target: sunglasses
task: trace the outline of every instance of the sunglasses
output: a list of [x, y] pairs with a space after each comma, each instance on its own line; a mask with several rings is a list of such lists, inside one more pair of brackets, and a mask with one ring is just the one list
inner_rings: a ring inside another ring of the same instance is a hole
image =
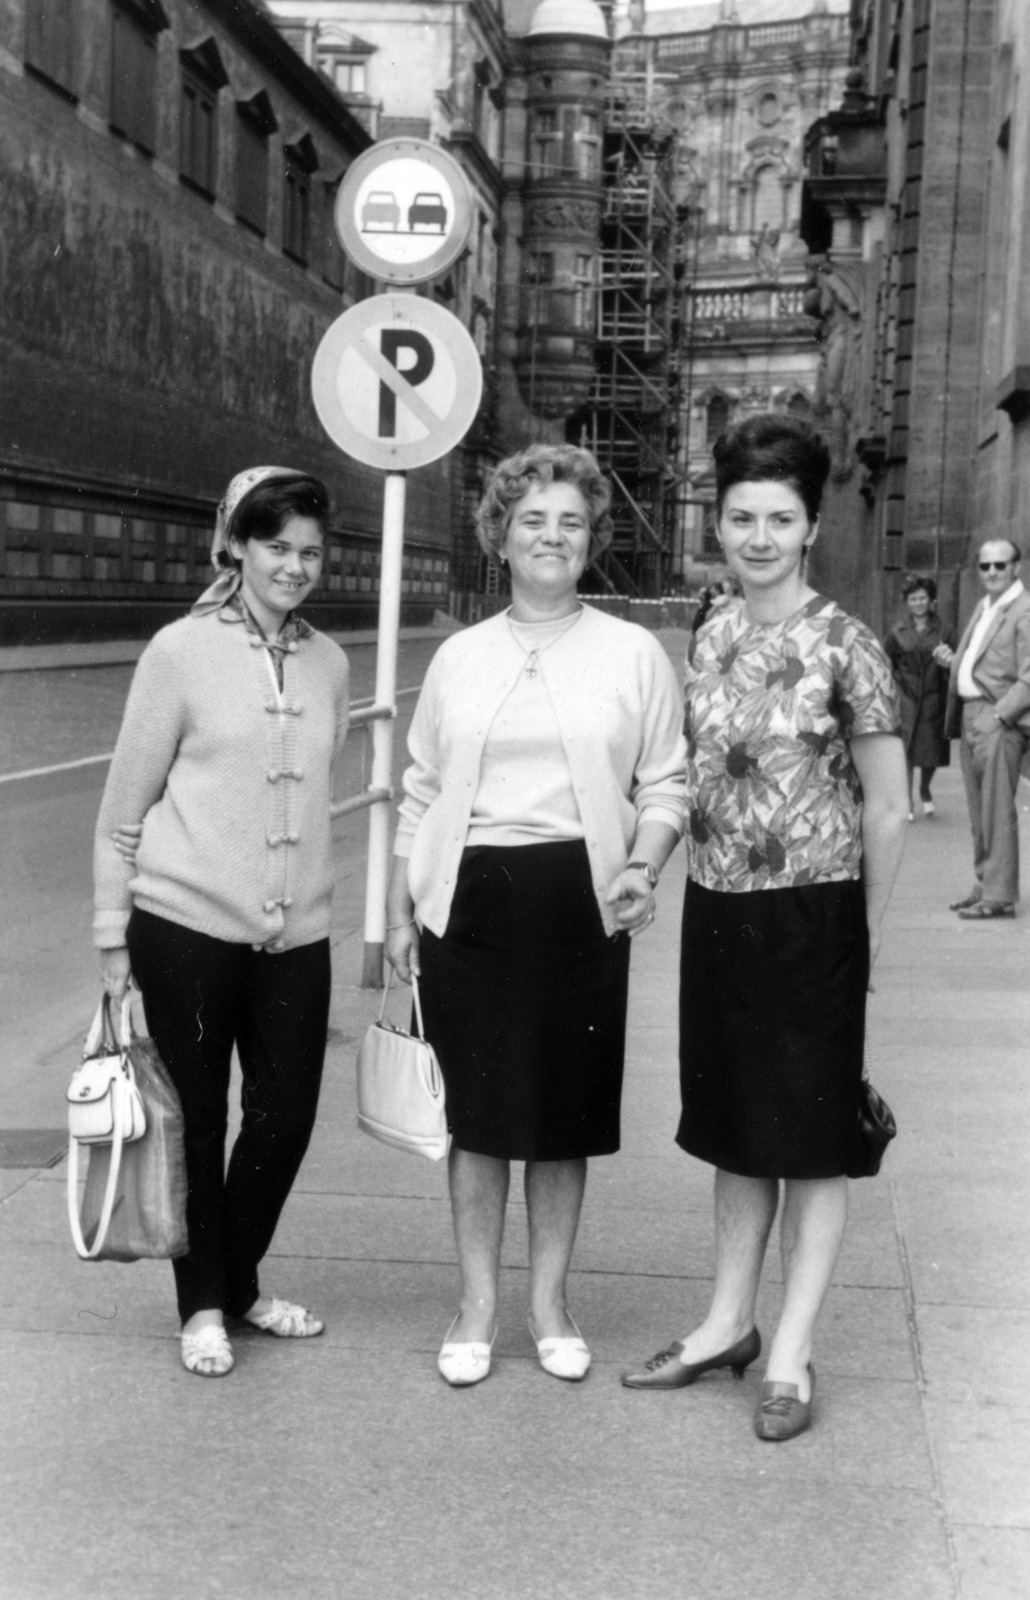
[[982, 561], [978, 563], [980, 572], [997, 571], [1003, 571], [1008, 567], [1014, 564], [1013, 560], [1011, 559], [1004, 561]]

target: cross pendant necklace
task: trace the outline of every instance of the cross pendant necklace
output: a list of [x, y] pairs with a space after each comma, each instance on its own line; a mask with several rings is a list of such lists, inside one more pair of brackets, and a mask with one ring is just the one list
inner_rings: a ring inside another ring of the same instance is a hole
[[534, 679], [538, 674], [538, 664], [540, 655], [568, 633], [583, 614], [581, 605], [568, 621], [567, 626], [545, 644], [540, 645], [527, 649], [515, 631], [510, 614], [508, 618], [509, 628], [515, 641], [526, 657], [526, 663], [522, 671], [527, 678]]

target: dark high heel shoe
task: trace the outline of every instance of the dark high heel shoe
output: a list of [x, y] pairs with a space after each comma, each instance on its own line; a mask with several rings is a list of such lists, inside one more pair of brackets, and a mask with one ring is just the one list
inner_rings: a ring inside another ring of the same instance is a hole
[[684, 1363], [680, 1358], [684, 1345], [684, 1341], [675, 1341], [667, 1350], [659, 1352], [647, 1362], [641, 1371], [622, 1374], [621, 1381], [624, 1386], [641, 1389], [675, 1389], [691, 1385], [703, 1374], [712, 1370], [730, 1367], [736, 1379], [742, 1378], [746, 1368], [758, 1358], [761, 1352], [761, 1338], [757, 1328], [753, 1328], [746, 1336], [731, 1347], [708, 1359], [693, 1363]]
[[793, 1438], [808, 1428], [811, 1422], [816, 1378], [814, 1366], [808, 1365], [811, 1388], [809, 1402], [800, 1402], [797, 1385], [772, 1381], [763, 1382], [761, 1395], [754, 1422], [755, 1431], [759, 1439], [771, 1442], [784, 1442]]

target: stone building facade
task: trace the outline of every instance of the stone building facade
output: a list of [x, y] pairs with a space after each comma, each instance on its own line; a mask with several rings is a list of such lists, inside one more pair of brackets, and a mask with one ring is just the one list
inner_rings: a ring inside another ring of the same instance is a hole
[[[147, 634], [183, 610], [206, 579], [214, 507], [231, 473], [261, 460], [315, 470], [331, 485], [339, 532], [316, 605], [328, 624], [375, 619], [381, 498], [379, 475], [345, 459], [321, 431], [308, 393], [312, 356], [329, 321], [368, 289], [342, 259], [330, 221], [336, 185], [369, 136], [323, 77], [302, 62], [250, 0], [8, 0], [0, 9], [0, 172], [4, 223], [0, 244], [0, 632], [4, 642]], [[446, 467], [412, 474], [405, 602], [408, 616], [430, 616], [448, 593], [450, 488]]]
[[853, 8], [852, 70], [843, 103], [810, 130], [804, 214], [804, 234], [820, 265], [812, 308], [822, 321], [821, 396], [835, 437], [835, 472], [827, 514], [835, 531], [834, 543], [817, 545], [813, 564], [821, 578], [878, 628], [891, 622], [906, 569], [933, 575], [939, 583], [941, 613], [956, 625], [968, 612], [977, 587], [969, 560], [977, 542], [995, 529], [1010, 533], [1025, 503], [1024, 379], [1020, 364], [1025, 278], [1021, 239], [1026, 201], [1026, 7], [1015, 0], [917, 0], [901, 9], [885, 0], [857, 0]]
[[620, 40], [619, 51], [645, 52], [662, 112], [678, 129], [676, 195], [683, 219], [680, 246], [686, 290], [680, 344], [681, 510], [675, 566], [688, 576], [697, 561], [717, 555], [712, 509], [711, 445], [721, 430], [750, 412], [781, 409], [810, 416], [818, 400], [819, 351], [806, 304], [809, 272], [808, 249], [800, 231], [804, 136], [809, 125], [840, 101], [849, 62], [848, 0], [797, 0], [793, 7], [764, 0], [725, 3], [648, 12], [641, 37]]

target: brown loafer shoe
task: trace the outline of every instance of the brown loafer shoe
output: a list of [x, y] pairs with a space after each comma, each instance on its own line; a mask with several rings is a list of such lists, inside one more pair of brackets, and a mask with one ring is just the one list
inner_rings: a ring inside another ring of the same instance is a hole
[[984, 920], [998, 918], [1015, 918], [1015, 903], [1007, 902], [994, 902], [983, 899], [959, 911], [959, 917], [964, 920]]
[[811, 1391], [809, 1402], [800, 1402], [797, 1385], [773, 1381], [764, 1381], [754, 1421], [756, 1435], [761, 1440], [769, 1442], [784, 1442], [797, 1436], [811, 1425], [816, 1377], [814, 1367], [809, 1365]]
[[689, 1364], [684, 1364], [680, 1358], [683, 1348], [683, 1341], [675, 1341], [670, 1347], [651, 1358], [640, 1372], [624, 1373], [621, 1378], [623, 1386], [640, 1389], [675, 1389], [691, 1385], [705, 1372], [730, 1366], [735, 1377], [742, 1378], [746, 1368], [757, 1359], [761, 1352], [761, 1336], [755, 1328], [733, 1346], [706, 1360]]

